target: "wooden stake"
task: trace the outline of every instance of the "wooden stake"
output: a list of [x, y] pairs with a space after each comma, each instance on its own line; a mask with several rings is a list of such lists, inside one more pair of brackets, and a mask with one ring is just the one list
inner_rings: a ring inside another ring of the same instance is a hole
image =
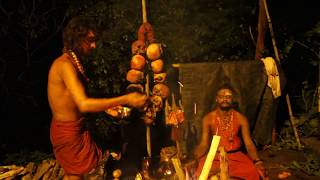
[[278, 51], [276, 44], [275, 37], [272, 25], [270, 16], [269, 14], [267, 5], [266, 0], [262, 0], [263, 2], [266, 14], [269, 27], [270, 33], [272, 40], [273, 47], [274, 49], [275, 57], [279, 64], [281, 64]]
[[301, 145], [300, 140], [296, 127], [295, 128], [294, 117], [292, 111], [290, 101], [290, 99], [287, 93], [286, 97], [288, 109], [290, 118], [290, 123], [293, 129], [296, 140], [298, 145], [298, 149], [301, 150], [302, 146]]
[[146, 130], [146, 134], [147, 148], [148, 157], [151, 157], [151, 151], [152, 153], [151, 148], [151, 140], [150, 136], [151, 136], [150, 130], [150, 126], [148, 125], [147, 124]]
[[[148, 157], [151, 157], [151, 137], [150, 139], [151, 134], [150, 125], [147, 125], [146, 128], [146, 137], [147, 149]], [[143, 23], [146, 23], [147, 21], [147, 16], [146, 5], [146, 1], [144, 0], [142, 0], [142, 15]], [[149, 74], [147, 72], [146, 78], [145, 91], [148, 98], [149, 96], [150, 87], [149, 80], [150, 82], [149, 78]]]
[[145, 0], [142, 0], [142, 11], [143, 23], [147, 22], [147, 17], [146, 4]]
[[186, 178], [183, 171], [181, 164], [181, 162], [178, 156], [178, 158], [177, 158], [175, 157], [171, 159], [172, 162], [177, 175], [179, 180], [185, 180]]
[[214, 135], [211, 144], [210, 149], [207, 155], [203, 168], [199, 177], [199, 180], [207, 180], [208, 178], [209, 173], [215, 156], [216, 152], [217, 151], [220, 140], [220, 136]]
[[[151, 149], [151, 134], [150, 125], [146, 125], [146, 137], [147, 149], [148, 157], [151, 157], [152, 152]], [[146, 75], [146, 80], [145, 89], [147, 97], [151, 96], [150, 95], [149, 93], [150, 91], [149, 84], [150, 80], [149, 78], [149, 74]]]

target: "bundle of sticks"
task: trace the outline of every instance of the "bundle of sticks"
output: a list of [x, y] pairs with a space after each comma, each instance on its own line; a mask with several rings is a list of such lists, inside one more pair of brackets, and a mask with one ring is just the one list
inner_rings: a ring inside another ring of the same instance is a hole
[[36, 180], [41, 179], [45, 180], [56, 179], [60, 179], [64, 176], [64, 171], [54, 159], [45, 159], [47, 160], [43, 160], [40, 164], [33, 163], [35, 162], [30, 162], [25, 166], [7, 165], [9, 166], [0, 166], [0, 180], [5, 179], [13, 179], [32, 180]]

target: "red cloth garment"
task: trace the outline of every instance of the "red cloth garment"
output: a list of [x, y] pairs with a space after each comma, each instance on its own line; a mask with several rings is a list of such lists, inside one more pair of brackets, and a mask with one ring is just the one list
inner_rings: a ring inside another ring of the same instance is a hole
[[96, 145], [92, 139], [88, 131], [83, 129], [83, 119], [73, 121], [63, 122], [52, 119], [50, 131], [50, 136], [51, 142], [53, 146], [53, 150], [55, 157], [67, 175], [68, 174], [79, 175], [87, 173], [94, 168], [102, 157], [102, 153], [100, 149]]
[[[251, 159], [246, 155], [239, 150], [241, 145], [241, 141], [238, 135], [239, 130], [240, 126], [237, 117], [238, 111], [233, 111], [231, 116], [232, 120], [232, 124], [229, 129], [223, 131], [221, 127], [221, 122], [219, 125], [219, 118], [216, 119], [217, 123], [211, 127], [211, 132], [220, 136], [221, 138], [219, 143], [219, 147], [224, 147], [227, 152], [231, 152], [227, 154], [227, 158], [229, 171], [229, 177], [235, 177], [247, 180], [259, 180], [259, 174]], [[211, 167], [210, 175], [214, 175], [220, 171], [220, 156], [219, 152], [217, 152], [214, 160]], [[203, 156], [199, 161], [198, 166], [196, 170], [196, 176], [199, 177], [201, 173], [203, 167], [207, 156]], [[229, 151], [235, 151], [237, 152], [232, 152]]]
[[237, 111], [232, 110], [231, 115], [231, 122], [229, 127], [225, 130], [223, 128], [223, 124], [221, 119], [220, 118], [216, 118], [215, 121], [217, 122], [213, 124], [211, 128], [212, 135], [214, 134], [219, 136], [221, 137], [219, 145], [219, 147], [224, 147], [226, 152], [236, 150], [240, 148], [241, 146], [241, 141], [239, 136], [238, 135], [239, 130], [240, 126], [238, 121], [237, 118]]

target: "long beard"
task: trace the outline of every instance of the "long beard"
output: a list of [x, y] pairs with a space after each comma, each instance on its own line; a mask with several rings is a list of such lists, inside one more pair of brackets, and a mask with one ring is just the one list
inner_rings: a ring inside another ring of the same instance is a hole
[[231, 105], [227, 107], [221, 107], [219, 108], [223, 111], [228, 111], [232, 109], [232, 106]]
[[228, 111], [232, 109], [233, 108], [233, 104], [228, 102], [222, 102], [222, 104], [220, 104], [220, 109], [224, 111]]

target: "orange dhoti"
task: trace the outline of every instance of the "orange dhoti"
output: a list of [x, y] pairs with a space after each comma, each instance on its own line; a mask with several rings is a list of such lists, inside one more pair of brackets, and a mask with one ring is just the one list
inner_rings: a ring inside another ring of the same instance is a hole
[[102, 156], [102, 152], [96, 145], [92, 139], [88, 131], [83, 129], [83, 119], [78, 120], [65, 122], [57, 121], [53, 119], [51, 124], [50, 133], [51, 142], [53, 146], [53, 150], [55, 157], [60, 165], [64, 170], [66, 174], [81, 175], [90, 172], [98, 163]]
[[[240, 151], [235, 152], [227, 154], [227, 160], [229, 172], [229, 177], [239, 178], [247, 180], [259, 180], [259, 174], [251, 159]], [[210, 175], [214, 175], [220, 171], [220, 161], [219, 154], [217, 153], [211, 167]], [[200, 159], [197, 170], [196, 171], [196, 176], [200, 176], [205, 160], [206, 160], [206, 156], [205, 156]]]

